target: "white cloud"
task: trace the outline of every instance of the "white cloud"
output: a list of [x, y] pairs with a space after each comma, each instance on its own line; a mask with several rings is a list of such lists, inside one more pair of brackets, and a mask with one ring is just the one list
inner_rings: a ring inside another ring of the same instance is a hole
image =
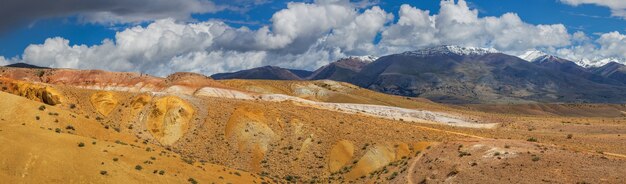
[[[106, 24], [131, 23], [139, 23], [168, 18], [185, 21], [192, 20], [191, 14], [197, 14], [212, 13], [228, 9], [237, 9], [239, 7], [228, 4], [216, 4], [210, 0], [108, 0], [74, 0], [52, 1], [30, 0], [3, 0], [0, 10], [0, 30], [5, 29], [16, 24], [24, 23], [27, 24], [38, 19], [59, 17], [76, 16], [82, 22]], [[253, 1], [251, 0], [237, 0], [240, 1]], [[244, 4], [251, 4], [249, 3], [237, 2]]]
[[582, 40], [577, 43], [579, 44], [557, 49], [553, 52], [558, 56], [575, 61], [584, 66], [601, 66], [612, 61], [619, 62], [626, 65], [626, 35], [616, 32], [602, 33], [595, 41], [591, 39], [582, 33], [574, 33], [575, 37], [582, 37]]
[[[174, 19], [164, 19], [155, 21], [146, 26], [136, 26], [116, 33], [115, 38], [103, 40], [101, 44], [91, 46], [83, 45], [72, 45], [69, 40], [57, 37], [48, 39], [42, 44], [31, 45], [26, 48], [20, 60], [35, 65], [53, 67], [90, 69], [103, 69], [117, 71], [139, 71], [161, 76], [180, 71], [187, 71], [209, 74], [232, 71], [270, 65], [311, 70], [345, 56], [374, 54], [378, 56], [443, 44], [453, 44], [465, 46], [493, 47], [502, 51], [517, 52], [533, 48], [548, 48], [555, 52], [572, 55], [578, 54], [613, 55], [626, 53], [620, 45], [626, 45], [622, 35], [618, 33], [607, 34], [594, 42], [581, 31], [570, 35], [563, 25], [534, 25], [526, 23], [514, 13], [509, 13], [496, 17], [478, 17], [478, 11], [469, 8], [464, 0], [455, 1], [442, 1], [439, 15], [407, 5], [401, 5], [396, 22], [393, 22], [395, 16], [375, 6], [362, 10], [357, 9], [358, 5], [345, 0], [320, 0], [315, 3], [289, 3], [287, 8], [276, 12], [271, 19], [271, 24], [255, 30], [245, 27], [235, 28], [221, 21], [212, 20], [194, 23], [179, 22]], [[374, 42], [378, 36], [381, 42]], [[596, 43], [603, 47], [594, 47]]]
[[0, 66], [5, 66], [9, 64], [10, 64], [12, 63], [8, 60], [4, 58], [6, 57], [0, 56]]
[[479, 17], [477, 10], [470, 9], [464, 0], [459, 0], [458, 3], [446, 0], [441, 2], [441, 8], [438, 15], [430, 15], [429, 11], [420, 10], [408, 5], [401, 6], [398, 23], [391, 26], [383, 33], [382, 44], [389, 47], [393, 51], [410, 50], [416, 47], [432, 45], [444, 44], [468, 46], [491, 47], [505, 51], [515, 51], [524, 50], [537, 47], [556, 47], [570, 45], [570, 37], [565, 26], [561, 24], [547, 25], [533, 25], [523, 22], [519, 16], [513, 13], [507, 13], [499, 17]]
[[607, 7], [611, 9], [612, 16], [619, 17], [626, 19], [626, 1], [622, 0], [561, 0], [559, 1], [569, 5], [576, 6], [584, 4], [592, 4], [594, 5]]

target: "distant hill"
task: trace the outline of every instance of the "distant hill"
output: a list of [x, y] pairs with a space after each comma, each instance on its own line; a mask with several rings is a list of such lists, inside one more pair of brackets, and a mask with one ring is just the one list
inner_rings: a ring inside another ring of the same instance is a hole
[[311, 71], [306, 70], [290, 69], [286, 69], [288, 70], [292, 73], [299, 77], [299, 78], [303, 79], [308, 77], [312, 74], [314, 73]]
[[532, 63], [555, 70], [575, 75], [589, 80], [595, 82], [604, 84], [617, 85], [623, 84], [620, 81], [596, 74], [588, 69], [578, 65], [574, 62], [569, 60], [554, 56], [550, 55], [544, 55], [538, 57], [531, 61]]
[[293, 70], [272, 66], [266, 66], [262, 67], [239, 71], [231, 73], [220, 73], [210, 76], [214, 79], [255, 79], [278, 80], [302, 80], [302, 76], [306, 76], [309, 71], [299, 70]]
[[501, 53], [493, 49], [452, 46], [439, 46], [385, 56], [380, 58], [368, 57], [353, 57], [341, 59], [320, 68], [305, 78], [306, 74], [297, 75], [288, 69], [268, 66], [231, 73], [212, 75], [216, 79], [259, 79], [282, 80], [321, 80], [326, 79], [351, 83], [364, 88], [390, 94], [413, 97], [423, 97], [437, 102], [452, 103], [534, 103], [539, 102], [562, 103], [626, 103], [626, 66], [616, 63], [610, 63], [604, 66], [596, 68], [584, 68], [569, 60], [553, 56], [537, 51], [528, 52], [518, 57]]
[[452, 46], [443, 46], [382, 57], [364, 68], [350, 82], [359, 86], [386, 93], [407, 96], [415, 96], [428, 98], [435, 101], [451, 103], [518, 103], [541, 102], [599, 102], [614, 103], [625, 102], [626, 87], [597, 83], [575, 74], [564, 72], [557, 69], [528, 62], [517, 57], [496, 52], [492, 50], [476, 48], [467, 48]]
[[312, 75], [307, 78], [313, 80], [327, 79], [346, 82], [350, 80], [350, 78], [357, 74], [359, 72], [368, 64], [372, 62], [378, 58], [372, 57], [350, 57], [348, 58], [344, 58], [329, 64], [318, 69], [311, 74]]
[[626, 84], [626, 66], [615, 62], [611, 62], [601, 67], [591, 69], [592, 72], [598, 75], [618, 81], [623, 82], [621, 83]]
[[6, 65], [6, 67], [23, 68], [40, 69], [48, 69], [48, 67], [42, 67], [38, 66], [25, 63], [16, 63], [12, 64]]

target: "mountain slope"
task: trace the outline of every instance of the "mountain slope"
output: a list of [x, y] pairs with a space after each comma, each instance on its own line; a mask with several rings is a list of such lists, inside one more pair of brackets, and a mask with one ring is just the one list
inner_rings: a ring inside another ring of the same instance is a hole
[[350, 81], [359, 86], [391, 94], [424, 97], [438, 102], [457, 103], [524, 103], [540, 101], [545, 102], [598, 102], [617, 103], [626, 101], [623, 97], [626, 93], [623, 87], [596, 83], [575, 75], [536, 65], [523, 60], [517, 57], [498, 53], [488, 49], [464, 48], [444, 46], [382, 57], [375, 62], [366, 66], [363, 70]]
[[298, 75], [292, 72], [293, 71], [288, 69], [272, 66], [266, 66], [245, 70], [239, 71], [231, 73], [221, 73], [210, 76], [215, 79], [256, 79], [279, 80], [302, 80], [301, 76], [305, 76], [308, 72], [297, 70], [294, 71], [300, 75]]
[[587, 69], [582, 67], [571, 61], [565, 59], [550, 55], [545, 55], [534, 58], [531, 62], [540, 66], [546, 67], [550, 69], [567, 73], [578, 76], [597, 83], [615, 85], [622, 85], [622, 82], [600, 75], [593, 73]]
[[[558, 183], [589, 182], [625, 183], [626, 175], [620, 168], [626, 167], [626, 136], [626, 125], [617, 106], [606, 116], [555, 116], [555, 111], [534, 110], [531, 116], [517, 114], [515, 108], [497, 112], [487, 109], [433, 103], [427, 100], [388, 95], [362, 89], [350, 84], [331, 81], [214, 80], [208, 77], [191, 73], [176, 73], [164, 78], [134, 73], [60, 69], [32, 69], [0, 67], [0, 119], [0, 162], [0, 179], [9, 183], [163, 183], [400, 183], [438, 182], [488, 183], [498, 179], [534, 183], [547, 179]], [[583, 111], [577, 104], [558, 111], [563, 113]], [[463, 126], [459, 125], [496, 125], [492, 126]]]
[[344, 58], [329, 64], [320, 68], [315, 71], [311, 75], [308, 79], [314, 80], [327, 79], [338, 81], [346, 82], [360, 71], [364, 67], [368, 64], [378, 59], [374, 57], [350, 57], [348, 58]]
[[626, 65], [620, 64], [615, 62], [611, 62], [601, 67], [591, 69], [592, 72], [598, 75], [615, 80], [622, 82], [624, 84], [626, 84]]
[[13, 64], [6, 65], [6, 67], [24, 68], [39, 69], [45, 69], [48, 67], [42, 67], [38, 66], [25, 63], [15, 63]]

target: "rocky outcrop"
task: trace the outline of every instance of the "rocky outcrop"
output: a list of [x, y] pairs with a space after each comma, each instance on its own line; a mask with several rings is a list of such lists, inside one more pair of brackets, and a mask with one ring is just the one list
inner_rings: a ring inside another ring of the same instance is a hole
[[63, 103], [63, 95], [55, 89], [53, 87], [45, 85], [26, 82], [18, 81], [5, 80], [1, 83], [3, 83], [2, 91], [27, 98], [31, 100], [38, 101], [50, 105], [57, 105]]
[[161, 144], [170, 145], [176, 142], [187, 132], [190, 126], [190, 123], [195, 112], [194, 108], [188, 103], [178, 97], [172, 96], [167, 96], [155, 100], [150, 109], [150, 113], [148, 115], [148, 119], [146, 123], [148, 130]]
[[115, 93], [104, 91], [93, 93], [90, 98], [91, 103], [96, 110], [101, 114], [105, 116], [108, 116], [117, 106], [119, 101], [118, 100], [114, 94]]
[[354, 155], [354, 147], [353, 143], [347, 140], [342, 140], [336, 143], [335, 143], [331, 149], [329, 156], [329, 172], [334, 173], [339, 171], [351, 161]]

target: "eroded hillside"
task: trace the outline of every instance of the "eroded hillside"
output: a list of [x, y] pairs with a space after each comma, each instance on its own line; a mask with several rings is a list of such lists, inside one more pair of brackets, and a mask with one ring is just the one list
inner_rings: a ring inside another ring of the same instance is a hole
[[[2, 68], [0, 74], [1, 99], [0, 144], [9, 145], [0, 150], [3, 154], [1, 176], [15, 183], [66, 181], [70, 183], [109, 183], [117, 181], [164, 183], [200, 182], [249, 183], [323, 182], [394, 183], [468, 182], [472, 183], [491, 182], [482, 177], [500, 177], [516, 179], [510, 170], [533, 169], [529, 175], [566, 167], [572, 171], [559, 173], [566, 178], [555, 182], [623, 182], [626, 178], [617, 168], [626, 166], [623, 154], [626, 154], [626, 125], [621, 117], [568, 117], [535, 115], [512, 115], [487, 109], [443, 105], [420, 99], [391, 96], [365, 90], [349, 84], [330, 81], [251, 81], [239, 80], [215, 81], [207, 77], [190, 73], [179, 73], [163, 78], [131, 73], [53, 69], [28, 69]], [[577, 169], [589, 164], [597, 164], [598, 169]], [[522, 181], [540, 182], [541, 177], [530, 177]], [[508, 169], [482, 171], [504, 165]], [[65, 169], [46, 172], [53, 167], [60, 167]], [[579, 126], [595, 127], [582, 130]], [[607, 173], [600, 177], [597, 172]], [[591, 159], [568, 159], [586, 157]]]

